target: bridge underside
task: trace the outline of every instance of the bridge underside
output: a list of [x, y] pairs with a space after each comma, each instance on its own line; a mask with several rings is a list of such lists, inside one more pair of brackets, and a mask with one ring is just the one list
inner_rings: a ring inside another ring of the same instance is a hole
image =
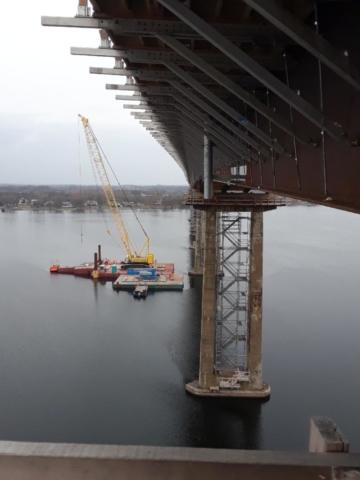
[[[124, 105], [179, 164], [190, 184], [200, 184], [204, 175], [203, 162], [204, 134], [213, 144], [213, 177], [221, 176], [221, 181], [232, 180], [230, 167], [243, 166], [244, 182], [248, 188], [255, 188], [358, 212], [360, 208], [359, 178], [360, 174], [360, 35], [358, 25], [360, 2], [348, 0], [319, 0], [317, 4], [312, 1], [282, 0], [91, 0], [93, 12], [84, 0], [80, 0], [76, 18], [42, 18], [43, 25], [100, 29], [101, 44], [99, 49], [72, 48], [72, 54], [115, 57], [114, 69], [91, 67], [90, 73], [111, 75], [112, 82], [106, 85], [107, 89], [118, 91], [117, 99], [141, 101], [139, 105]], [[116, 83], [116, 76], [126, 76], [127, 85]], [[120, 96], [123, 90], [134, 91], [134, 97]]]

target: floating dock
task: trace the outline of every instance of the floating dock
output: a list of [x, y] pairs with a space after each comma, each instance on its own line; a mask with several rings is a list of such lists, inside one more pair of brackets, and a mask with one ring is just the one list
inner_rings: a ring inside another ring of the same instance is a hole
[[184, 286], [183, 277], [182, 275], [176, 275], [172, 274], [170, 275], [160, 274], [156, 280], [143, 280], [140, 276], [128, 275], [120, 275], [117, 279], [113, 284], [113, 289], [117, 291], [122, 290], [134, 290], [139, 284], [141, 281], [141, 285], [146, 285], [150, 291], [167, 290], [183, 290]]

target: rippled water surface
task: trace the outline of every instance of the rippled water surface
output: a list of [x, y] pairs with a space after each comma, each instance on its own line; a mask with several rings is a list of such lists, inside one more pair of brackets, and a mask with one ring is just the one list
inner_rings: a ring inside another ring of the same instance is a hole
[[[104, 285], [70, 276], [50, 275], [48, 269], [51, 262], [57, 260], [62, 264], [76, 264], [91, 260], [98, 243], [103, 244], [103, 254], [111, 259], [124, 257], [122, 251], [106, 233], [103, 215], [96, 213], [62, 213], [10, 212], [0, 213], [0, 439], [10, 440], [118, 444], [132, 444], [267, 449], [306, 449], [311, 415], [331, 416], [351, 441], [352, 451], [360, 451], [360, 417], [358, 413], [360, 398], [360, 281], [360, 216], [321, 207], [289, 207], [265, 214], [264, 273], [264, 380], [272, 386], [272, 396], [268, 402], [195, 398], [185, 393], [183, 384], [197, 378], [200, 328], [201, 290], [199, 279], [191, 289], [187, 281], [184, 292], [159, 292], [142, 301], [135, 301], [129, 293], [114, 293], [110, 284]], [[139, 213], [152, 241], [152, 248], [158, 260], [174, 262], [177, 273], [186, 274], [190, 266], [188, 211], [147, 211]], [[126, 211], [125, 218], [136, 239], [140, 236], [131, 213]]]

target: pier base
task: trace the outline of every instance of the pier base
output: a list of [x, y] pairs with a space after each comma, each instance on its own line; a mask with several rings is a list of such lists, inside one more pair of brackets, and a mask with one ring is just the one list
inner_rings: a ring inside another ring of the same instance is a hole
[[215, 388], [204, 388], [200, 387], [198, 379], [185, 385], [185, 389], [187, 392], [197, 396], [206, 397], [216, 397], [249, 398], [268, 398], [271, 393], [271, 389], [268, 384], [264, 383], [261, 389], [253, 390], [239, 389], [235, 390], [231, 390]]

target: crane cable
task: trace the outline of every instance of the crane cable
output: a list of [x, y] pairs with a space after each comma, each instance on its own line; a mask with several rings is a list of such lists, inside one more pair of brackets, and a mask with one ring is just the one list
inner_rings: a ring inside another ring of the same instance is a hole
[[[80, 125], [80, 120], [78, 117], [78, 139], [79, 159], [79, 173], [80, 193], [80, 200], [82, 203], [82, 191], [81, 164], [81, 144]], [[81, 245], [83, 242], [83, 227], [82, 218], [80, 218], [80, 231]]]
[[[90, 122], [87, 126], [88, 130], [89, 129], [92, 136], [95, 141], [96, 145], [100, 150], [102, 153], [115, 177], [118, 182], [119, 183], [113, 170], [104, 152], [101, 147], [101, 146], [94, 133], [90, 124]], [[131, 233], [131, 230], [128, 225], [126, 219], [122, 217], [122, 220], [131, 239], [131, 241], [134, 246], [137, 251], [138, 249], [136, 243]], [[97, 179], [97, 175], [95, 170], [95, 166], [92, 161], [93, 173], [94, 171], [95, 180], [98, 185]], [[108, 226], [107, 232], [110, 236], [110, 230]], [[122, 188], [120, 184], [119, 184], [121, 189]], [[105, 169], [105, 164], [104, 167]], [[110, 178], [109, 181], [110, 183]], [[125, 196], [127, 199], [126, 195]]]
[[101, 146], [90, 125], [89, 126], [97, 144], [101, 151], [106, 161], [116, 180], [127, 202], [128, 202], [133, 213], [143, 232], [147, 238], [149, 238], [145, 230], [131, 204], [130, 203], [128, 198], [114, 171]]
[[[118, 247], [120, 247], [126, 255], [126, 252], [122, 244], [119, 244], [116, 239], [112, 236], [105, 213], [102, 208], [100, 210], [102, 214], [107, 234], [111, 237]], [[90, 161], [91, 165], [95, 182], [95, 187], [98, 194], [101, 195], [101, 192], [100, 187], [98, 182], [98, 178], [96, 173], [94, 164], [92, 160]], [[80, 117], [78, 117], [79, 133], [79, 149], [80, 147]]]

